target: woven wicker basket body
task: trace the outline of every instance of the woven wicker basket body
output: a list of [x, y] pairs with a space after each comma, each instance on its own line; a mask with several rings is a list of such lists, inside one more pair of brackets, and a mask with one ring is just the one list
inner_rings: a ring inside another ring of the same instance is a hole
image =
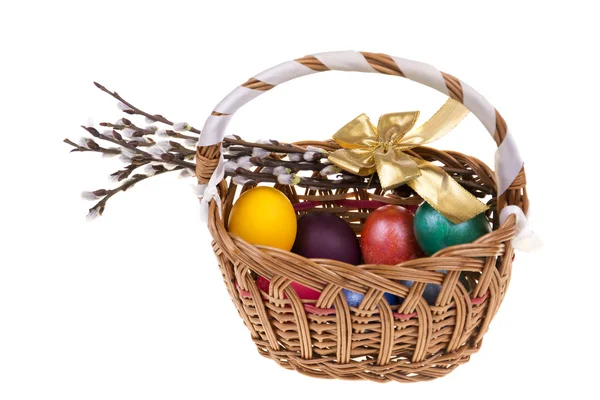
[[[229, 295], [250, 332], [260, 354], [274, 360], [282, 366], [314, 377], [349, 379], [367, 379], [375, 381], [420, 381], [433, 379], [446, 375], [480, 349], [483, 338], [504, 297], [510, 280], [513, 254], [510, 240], [515, 236], [515, 217], [511, 216], [500, 226], [498, 211], [506, 205], [516, 205], [527, 211], [524, 170], [499, 198], [493, 170], [477, 159], [455, 152], [419, 147], [409, 154], [444, 165], [453, 177], [459, 177], [469, 191], [478, 196], [491, 195], [489, 217], [494, 231], [471, 243], [447, 248], [430, 257], [413, 260], [397, 265], [369, 265], [355, 266], [331, 260], [310, 260], [289, 252], [251, 245], [228, 233], [226, 221], [235, 198], [246, 189], [224, 180], [219, 185], [222, 214], [213, 200], [209, 208], [209, 229], [214, 240], [213, 246]], [[293, 203], [312, 202], [311, 211], [334, 213], [349, 222], [359, 236], [370, 209], [351, 208], [344, 199], [371, 200], [400, 205], [418, 204], [422, 200], [411, 191], [402, 189], [394, 193], [373, 189], [342, 188], [324, 191], [306, 190], [288, 186], [276, 185]], [[198, 147], [197, 158], [199, 182], [207, 182], [218, 162], [219, 146]], [[360, 53], [376, 72], [404, 76], [389, 56]], [[301, 300], [291, 286], [293, 281], [322, 292], [318, 301]], [[460, 81], [443, 73], [450, 97], [463, 101]], [[422, 295], [427, 283], [439, 284], [443, 287], [434, 305], [429, 305]], [[363, 293], [365, 297], [357, 309], [348, 305], [341, 288]], [[322, 71], [326, 67], [312, 56], [294, 61], [312, 69]], [[506, 133], [506, 125], [497, 113], [496, 126], [497, 143], [501, 143]], [[300, 146], [315, 145], [331, 151], [338, 148], [335, 142], [305, 142], [295, 143]], [[258, 274], [271, 280], [269, 293], [262, 292], [255, 284]], [[382, 295], [387, 292], [405, 298], [401, 305], [390, 306]], [[273, 87], [253, 78], [251, 90], [267, 90]], [[410, 289], [400, 284], [400, 280], [416, 281]]]

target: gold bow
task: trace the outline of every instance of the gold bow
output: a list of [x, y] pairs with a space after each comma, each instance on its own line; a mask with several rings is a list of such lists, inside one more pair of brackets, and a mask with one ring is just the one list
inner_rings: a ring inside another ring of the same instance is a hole
[[422, 125], [413, 129], [419, 115], [419, 111], [387, 114], [381, 116], [376, 129], [366, 115], [362, 114], [347, 124], [332, 137], [342, 148], [330, 154], [328, 158], [334, 164], [344, 170], [360, 176], [367, 176], [377, 172], [381, 186], [385, 190], [392, 189], [406, 183], [426, 201], [452, 222], [457, 223], [466, 221], [483, 212], [488, 208], [447, 174], [444, 170], [424, 160], [407, 155], [403, 151], [435, 141], [453, 129], [470, 111], [454, 99], [449, 99], [431, 118]]

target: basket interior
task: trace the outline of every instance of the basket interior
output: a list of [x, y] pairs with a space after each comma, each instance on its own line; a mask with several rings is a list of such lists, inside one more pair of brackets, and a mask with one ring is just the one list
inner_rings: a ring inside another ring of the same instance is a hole
[[[393, 190], [354, 188], [343, 188], [331, 190], [318, 190], [274, 183], [273, 187], [284, 193], [294, 206], [299, 217], [309, 212], [324, 212], [334, 214], [345, 220], [352, 227], [360, 242], [362, 227], [371, 212], [383, 203], [412, 207], [418, 207], [424, 200], [407, 185]], [[496, 187], [494, 173], [488, 166], [478, 159], [458, 152], [444, 151], [426, 147], [419, 147], [409, 152], [410, 155], [421, 158], [440, 166], [446, 167], [446, 172], [469, 192], [489, 206], [486, 215], [494, 230], [498, 228]], [[232, 206], [242, 193], [255, 187], [251, 184], [238, 187], [229, 180], [227, 198], [225, 204], [223, 221], [226, 228], [230, 211]], [[302, 141], [293, 144], [303, 147], [310, 145], [321, 147], [329, 151], [335, 151], [338, 147], [335, 142]], [[467, 289], [472, 289], [477, 281], [477, 274], [464, 273], [464, 284], [468, 284]]]

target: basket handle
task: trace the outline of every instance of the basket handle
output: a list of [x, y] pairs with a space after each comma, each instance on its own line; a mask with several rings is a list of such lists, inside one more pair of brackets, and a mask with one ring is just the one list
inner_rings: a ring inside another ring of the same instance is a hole
[[[499, 196], [506, 192], [512, 186], [517, 190], [524, 189], [523, 163], [513, 137], [501, 115], [485, 98], [464, 82], [427, 64], [384, 54], [352, 51], [339, 51], [316, 54], [283, 63], [260, 73], [235, 89], [218, 104], [206, 121], [198, 143], [199, 147], [210, 146], [220, 143], [225, 135], [226, 127], [236, 111], [246, 103], [278, 85], [296, 78], [315, 73], [333, 70], [378, 73], [400, 76], [430, 87], [464, 104], [481, 122], [498, 145], [495, 155], [495, 169]], [[223, 177], [221, 168], [217, 165], [208, 186], [216, 187]], [[516, 202], [527, 212], [526, 195], [525, 200]], [[509, 205], [515, 202], [508, 200]]]

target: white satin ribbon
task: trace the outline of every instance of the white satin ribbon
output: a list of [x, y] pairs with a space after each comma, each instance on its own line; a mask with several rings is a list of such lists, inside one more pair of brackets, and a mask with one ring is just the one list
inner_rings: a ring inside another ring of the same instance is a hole
[[504, 207], [501, 211], [499, 218], [502, 225], [511, 214], [516, 215], [516, 235], [511, 242], [514, 248], [518, 250], [527, 252], [539, 249], [543, 245], [541, 238], [531, 229], [527, 218], [522, 210], [517, 206], [512, 205]]
[[218, 190], [218, 185], [224, 177], [224, 158], [222, 154], [222, 148], [219, 162], [208, 183], [206, 184], [198, 185], [198, 196], [200, 200], [200, 212], [201, 220], [208, 225], [209, 207], [210, 201], [214, 199], [217, 205], [220, 217], [222, 217], [221, 200]]

